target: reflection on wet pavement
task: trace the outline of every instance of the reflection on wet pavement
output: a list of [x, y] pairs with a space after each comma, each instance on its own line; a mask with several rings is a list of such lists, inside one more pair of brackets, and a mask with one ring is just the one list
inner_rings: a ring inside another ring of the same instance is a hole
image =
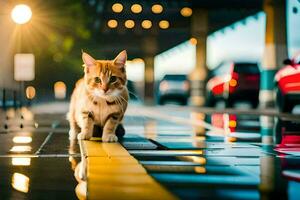
[[[157, 112], [157, 116], [143, 115], [129, 111], [124, 122], [126, 130], [126, 135], [119, 143], [127, 150], [124, 154], [133, 156], [155, 180], [180, 199], [290, 199], [298, 199], [300, 186], [300, 122], [288, 119], [254, 115], [218, 113], [209, 114], [185, 111], [176, 111], [176, 108], [169, 107], [167, 111], [162, 110]], [[85, 171], [87, 163], [83, 158], [77, 141], [68, 141], [68, 124], [63, 114], [51, 114], [35, 115], [27, 109], [18, 111], [10, 110], [6, 112], [1, 112], [0, 145], [0, 199], [84, 199], [89, 197], [87, 191], [91, 181]], [[113, 169], [128, 172], [122, 184], [128, 184], [132, 187], [141, 188], [140, 181], [136, 175], [142, 168], [136, 166], [136, 171], [128, 169], [121, 163]], [[90, 161], [95, 163], [90, 170], [96, 169], [100, 162], [103, 169], [107, 161], [100, 157], [100, 161]], [[103, 144], [103, 149], [111, 156], [116, 155]], [[193, 121], [187, 124], [175, 121], [180, 119]], [[108, 174], [101, 174], [102, 179], [110, 180]], [[101, 187], [101, 184], [95, 181], [94, 188]], [[120, 179], [110, 184], [121, 184]], [[165, 115], [171, 115], [170, 120], [166, 119]], [[140, 110], [144, 109], [149, 113], [146, 108], [135, 108]]]

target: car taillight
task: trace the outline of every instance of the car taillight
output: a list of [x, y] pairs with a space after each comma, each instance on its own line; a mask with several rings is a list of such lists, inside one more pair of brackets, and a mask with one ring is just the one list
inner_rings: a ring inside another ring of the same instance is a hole
[[190, 89], [190, 86], [188, 81], [184, 81], [182, 86], [183, 90], [187, 90], [186, 91]]
[[162, 81], [160, 84], [159, 88], [161, 91], [165, 91], [169, 89], [169, 85], [167, 81]]

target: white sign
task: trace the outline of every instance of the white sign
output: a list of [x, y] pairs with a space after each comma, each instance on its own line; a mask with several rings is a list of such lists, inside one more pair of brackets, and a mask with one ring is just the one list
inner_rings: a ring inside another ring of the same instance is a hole
[[34, 80], [35, 76], [35, 59], [33, 54], [16, 54], [14, 57], [14, 79], [17, 81], [30, 81]]

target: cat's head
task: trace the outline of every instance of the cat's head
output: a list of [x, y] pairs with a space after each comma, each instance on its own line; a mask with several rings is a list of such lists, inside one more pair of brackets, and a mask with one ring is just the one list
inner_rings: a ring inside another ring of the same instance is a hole
[[121, 51], [114, 60], [97, 60], [88, 54], [84, 52], [82, 53], [82, 57], [84, 64], [84, 71], [85, 73], [84, 78], [87, 90], [92, 97], [96, 99], [99, 98], [103, 98], [109, 100], [120, 95], [122, 91], [126, 88], [126, 83], [127, 79], [126, 75], [125, 64], [127, 59], [127, 55], [126, 50]]

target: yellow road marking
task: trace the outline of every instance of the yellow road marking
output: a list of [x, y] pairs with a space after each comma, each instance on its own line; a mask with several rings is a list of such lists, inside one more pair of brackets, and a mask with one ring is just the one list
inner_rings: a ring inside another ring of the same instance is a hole
[[147, 173], [144, 167], [132, 156], [128, 152], [123, 146], [118, 143], [101, 143], [98, 138], [93, 138], [89, 141], [80, 141], [80, 143], [83, 159], [86, 159], [87, 167], [87, 198], [91, 200], [98, 199], [128, 199], [132, 200], [139, 199], [151, 199], [173, 200], [177, 198], [157, 182], [149, 175]]
[[122, 147], [119, 143], [104, 143], [97, 141], [83, 141], [83, 152], [84, 156], [89, 157], [107, 157], [130, 156], [130, 155], [127, 150]]

